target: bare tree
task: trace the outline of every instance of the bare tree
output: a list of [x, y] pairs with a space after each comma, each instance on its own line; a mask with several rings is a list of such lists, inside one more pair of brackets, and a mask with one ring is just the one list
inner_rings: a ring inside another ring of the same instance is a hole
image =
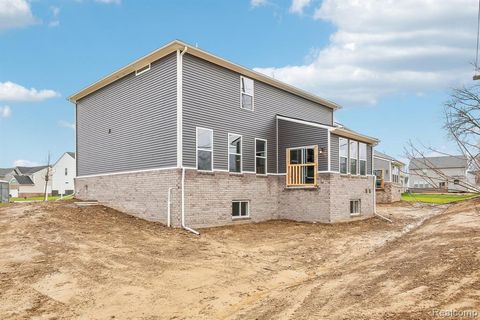
[[47, 169], [45, 177], [45, 182], [44, 197], [44, 201], [48, 201], [48, 183], [50, 179], [50, 167], [51, 155], [49, 151], [47, 161]]
[[452, 155], [438, 150], [432, 147], [427, 147], [423, 145], [417, 146], [413, 143], [409, 142], [406, 148], [406, 155], [412, 163], [412, 161], [429, 170], [415, 170], [415, 174], [421, 177], [433, 187], [439, 188], [439, 182], [452, 181], [456, 181], [458, 185], [470, 191], [476, 192], [480, 192], [480, 188], [477, 183], [459, 179], [454, 176], [450, 176], [444, 171], [439, 168], [427, 158], [427, 153], [433, 152], [439, 154], [466, 159], [468, 172], [479, 178], [480, 168], [480, 85], [476, 85], [469, 87], [463, 87], [458, 89], [454, 89], [449, 99], [444, 106], [444, 127], [450, 139], [456, 143], [458, 151], [458, 155]]

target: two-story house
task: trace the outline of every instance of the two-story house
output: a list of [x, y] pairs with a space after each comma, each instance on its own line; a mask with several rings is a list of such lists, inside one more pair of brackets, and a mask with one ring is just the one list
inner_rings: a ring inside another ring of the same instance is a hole
[[374, 194], [375, 180], [372, 173], [373, 147], [379, 140], [334, 124], [334, 113], [339, 105], [181, 42], [174, 41], [83, 89], [69, 98], [76, 105], [77, 175], [75, 181], [77, 198], [93, 200], [136, 216], [186, 228], [209, 227], [249, 221], [262, 221], [272, 219], [288, 219], [329, 223], [374, 215], [375, 206]]
[[384, 153], [374, 150], [374, 174], [376, 177], [376, 203], [391, 203], [401, 201], [401, 194], [406, 191], [406, 179], [405, 164], [402, 162]]

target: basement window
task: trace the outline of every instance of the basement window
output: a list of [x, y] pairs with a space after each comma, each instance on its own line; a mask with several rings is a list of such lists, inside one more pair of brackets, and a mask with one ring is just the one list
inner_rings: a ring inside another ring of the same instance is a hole
[[351, 200], [350, 203], [350, 214], [353, 215], [359, 215], [361, 211], [361, 201], [359, 200]]
[[232, 218], [242, 218], [249, 217], [249, 201], [232, 201]]
[[135, 75], [137, 76], [150, 70], [151, 68], [151, 64], [149, 64], [145, 66], [140, 68], [135, 71]]
[[253, 98], [254, 93], [253, 91], [254, 83], [252, 79], [246, 78], [242, 76], [240, 77], [241, 87], [241, 108], [244, 109], [248, 110], [253, 111], [254, 107]]

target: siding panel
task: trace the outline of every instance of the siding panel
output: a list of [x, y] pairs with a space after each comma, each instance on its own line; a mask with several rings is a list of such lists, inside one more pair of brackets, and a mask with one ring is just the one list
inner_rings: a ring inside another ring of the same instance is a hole
[[331, 171], [335, 171], [338, 172], [339, 170], [339, 136], [334, 134], [331, 134]]
[[228, 170], [228, 159], [227, 139], [228, 133], [235, 133], [243, 136], [243, 171], [255, 171], [254, 138], [260, 138], [268, 140], [268, 173], [276, 173], [276, 115], [299, 118], [332, 126], [332, 109], [318, 104], [258, 81], [254, 81], [254, 112], [240, 109], [240, 75], [234, 72], [187, 54], [184, 55], [183, 66], [183, 164], [188, 167], [194, 167], [196, 162], [195, 127], [198, 126], [213, 129], [214, 141], [214, 169]]
[[[172, 54], [151, 64], [151, 70], [138, 76], [133, 73], [81, 99], [77, 104], [77, 149], [78, 175], [85, 175], [153, 168], [176, 166], [176, 55]], [[107, 133], [110, 128], [112, 133]]]

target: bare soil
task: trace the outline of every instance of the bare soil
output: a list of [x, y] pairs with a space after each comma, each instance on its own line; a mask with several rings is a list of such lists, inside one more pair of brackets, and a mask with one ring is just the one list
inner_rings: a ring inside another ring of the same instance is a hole
[[335, 225], [328, 225], [279, 221], [200, 230], [200, 236], [138, 219], [102, 206], [79, 208], [70, 202], [17, 204], [0, 207], [0, 319], [61, 319], [68, 318], [91, 319], [396, 319], [434, 319], [433, 310], [480, 310], [480, 201], [472, 201], [442, 206], [401, 204], [378, 207], [378, 212], [392, 219], [393, 223], [377, 218]]

